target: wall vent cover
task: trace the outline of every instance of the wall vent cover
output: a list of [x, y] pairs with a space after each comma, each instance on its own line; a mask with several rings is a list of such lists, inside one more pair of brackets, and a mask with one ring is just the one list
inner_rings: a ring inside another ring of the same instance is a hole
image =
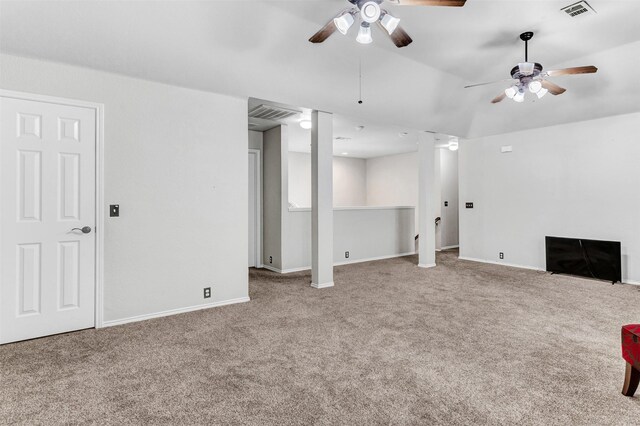
[[563, 11], [571, 17], [583, 16], [585, 15], [597, 13], [595, 11], [587, 2], [583, 0], [565, 7], [561, 9]]
[[295, 115], [300, 114], [300, 111], [293, 110], [285, 108], [269, 105], [264, 105], [264, 104], [255, 108], [249, 112], [249, 117], [270, 120], [282, 120], [291, 117]]

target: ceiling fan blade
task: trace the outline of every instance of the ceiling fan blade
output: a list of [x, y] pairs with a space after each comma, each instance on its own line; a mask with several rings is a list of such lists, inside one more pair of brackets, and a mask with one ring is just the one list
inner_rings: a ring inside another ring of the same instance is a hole
[[404, 5], [427, 6], [442, 6], [461, 7], [465, 5], [466, 0], [389, 0], [389, 1], [398, 5]]
[[559, 95], [567, 91], [563, 88], [557, 85], [546, 80], [542, 80], [541, 82], [542, 86], [543, 87], [548, 90], [551, 94], [555, 95]]
[[594, 66], [582, 66], [580, 67], [575, 67], [563, 69], [546, 71], [546, 75], [554, 77], [559, 76], [579, 74], [585, 74], [596, 73], [598, 70], [598, 68]]
[[492, 100], [491, 103], [494, 104], [498, 103], [505, 99], [506, 95], [504, 92], [503, 92]]
[[464, 86], [464, 88], [469, 88], [487, 85], [505, 82], [510, 81], [519, 81], [511, 78], [509, 79], [497, 80], [497, 81], [481, 83]]
[[[337, 30], [336, 25], [335, 27], [333, 17], [329, 22], [311, 37], [309, 41], [313, 43], [322, 43]], [[342, 12], [338, 15], [336, 17], [343, 13]]]
[[[398, 26], [393, 33], [389, 36], [392, 40], [395, 45], [399, 48], [405, 47], [412, 43], [412, 39], [401, 26]], [[386, 34], [386, 28], [385, 30], [380, 21], [377, 22], [379, 26]]]

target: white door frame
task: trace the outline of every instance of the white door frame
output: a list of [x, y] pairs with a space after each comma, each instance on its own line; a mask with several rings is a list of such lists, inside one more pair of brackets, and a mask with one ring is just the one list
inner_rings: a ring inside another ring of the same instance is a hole
[[95, 215], [96, 213], [95, 221], [96, 225], [95, 232], [95, 308], [95, 328], [102, 328], [104, 317], [103, 294], [103, 282], [104, 276], [103, 272], [104, 260], [104, 231], [105, 227], [103, 207], [104, 203], [104, 149], [103, 145], [104, 135], [104, 105], [99, 103], [95, 103], [71, 99], [0, 89], [0, 96], [10, 98], [87, 108], [95, 110], [95, 118], [96, 122], [95, 131], [96, 148], [95, 153], [95, 196]]
[[256, 257], [255, 262], [256, 268], [261, 268], [264, 266], [262, 260], [262, 213], [261, 209], [262, 203], [261, 180], [261, 161], [260, 150], [254, 149], [249, 149], [248, 151], [249, 155], [254, 155], [255, 171], [256, 180], [255, 181], [255, 194], [256, 203], [255, 210], [256, 214], [255, 223], [256, 236], [255, 241], [256, 246], [255, 249], [255, 255]]

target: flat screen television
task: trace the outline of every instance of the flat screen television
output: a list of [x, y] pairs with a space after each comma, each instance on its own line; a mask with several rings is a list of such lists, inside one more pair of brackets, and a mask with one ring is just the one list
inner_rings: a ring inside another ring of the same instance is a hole
[[545, 236], [546, 248], [546, 270], [553, 273], [569, 274], [610, 281], [614, 283], [621, 282], [621, 242], [580, 239]]

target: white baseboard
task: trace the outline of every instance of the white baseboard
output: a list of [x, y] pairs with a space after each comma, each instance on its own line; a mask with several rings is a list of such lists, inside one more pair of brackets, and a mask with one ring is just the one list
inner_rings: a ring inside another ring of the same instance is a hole
[[318, 284], [314, 283], [311, 283], [311, 287], [318, 289], [320, 289], [334, 287], [334, 283], [333, 281], [331, 282]]
[[310, 267], [293, 268], [287, 269], [281, 269], [274, 267], [266, 265], [263, 265], [263, 268], [277, 273], [284, 274], [285, 274], [304, 271], [309, 270], [312, 268]]
[[[375, 257], [360, 259], [356, 259], [345, 261], [338, 262], [334, 262], [334, 266], [339, 266], [366, 262], [389, 259], [394, 258], [407, 256], [416, 254], [416, 252], [408, 252], [406, 253], [398, 254]], [[281, 269], [266, 265], [264, 265], [263, 268], [278, 273], [284, 274], [304, 271], [311, 270], [311, 266], [300, 267], [281, 270]]]
[[446, 250], [450, 249], [459, 248], [459, 245], [453, 245], [449, 246], [441, 247], [440, 250]]
[[432, 264], [418, 264], [418, 267], [423, 268], [431, 268], [436, 267], [436, 264], [434, 263]]
[[414, 252], [409, 252], [398, 254], [381, 256], [361, 259], [348, 260], [348, 261], [335, 262], [333, 266], [339, 266], [351, 264], [368, 262], [372, 261], [389, 259], [394, 258], [402, 257], [416, 254], [415, 250]]
[[228, 305], [249, 302], [251, 298], [247, 297], [233, 299], [210, 303], [183, 308], [174, 309], [160, 312], [135, 316], [117, 320], [105, 321], [103, 322], [102, 327], [109, 327], [131, 323], [141, 321], [173, 315], [206, 309]]
[[544, 269], [537, 267], [516, 264], [504, 262], [493, 261], [475, 258], [459, 256], [458, 258], [462, 260], [477, 262], [481, 263], [492, 264], [517, 268], [524, 269], [540, 271], [544, 271]]
[[[499, 265], [518, 268], [545, 272], [547, 269], [537, 267], [521, 265], [502, 262], [492, 261], [474, 258], [466, 257], [459, 256], [459, 259], [464, 260], [482, 263]], [[636, 285], [640, 286], [640, 281], [630, 280], [625, 280], [621, 283], [625, 284]]]

